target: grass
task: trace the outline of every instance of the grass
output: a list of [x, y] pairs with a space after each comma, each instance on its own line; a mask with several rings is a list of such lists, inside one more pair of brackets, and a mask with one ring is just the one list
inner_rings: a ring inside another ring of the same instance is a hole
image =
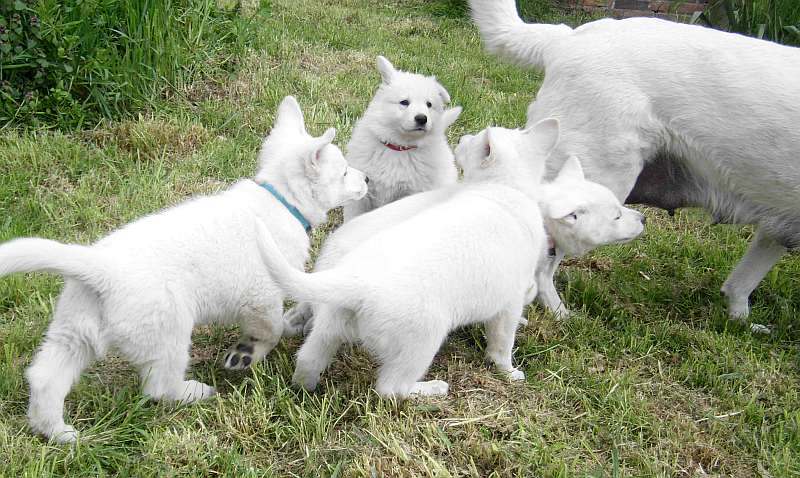
[[[746, 247], [752, 229], [712, 225], [699, 211], [681, 211], [674, 217], [649, 209], [646, 236], [630, 244], [605, 248], [567, 263], [559, 274], [559, 287], [576, 317], [560, 323], [534, 305], [528, 311], [530, 324], [519, 331], [515, 358], [528, 376], [523, 384], [509, 384], [482, 363], [484, 341], [479, 327], [454, 332], [437, 357], [428, 376], [449, 381], [452, 393], [446, 398], [395, 403], [381, 400], [371, 390], [375, 364], [358, 348], [346, 348], [325, 375], [319, 394], [300, 393], [288, 385], [299, 340], [287, 340], [250, 372], [228, 372], [221, 367], [223, 351], [235, 341], [235, 329], [205, 326], [195, 332], [190, 375], [220, 388], [220, 398], [188, 408], [150, 403], [140, 395], [136, 373], [114, 355], [90, 368], [66, 400], [66, 418], [85, 434], [76, 448], [53, 446], [28, 432], [24, 418], [28, 393], [22, 374], [47, 326], [61, 281], [50, 275], [11, 276], [0, 282], [0, 476], [563, 476], [790, 476], [800, 474], [800, 414], [797, 313], [800, 303], [800, 261], [789, 255], [774, 268], [753, 295], [753, 321], [774, 325], [774, 334], [763, 338], [727, 321], [719, 287]], [[398, 67], [436, 75], [465, 109], [450, 138], [491, 125], [518, 126], [543, 77], [484, 56], [475, 28], [437, 3], [421, 0], [275, 0], [263, 5], [266, 14], [236, 72], [224, 78], [196, 80], [136, 117], [70, 133], [39, 131], [0, 133], [0, 241], [28, 234], [86, 243], [131, 220], [195, 194], [212, 192], [253, 171], [259, 140], [271, 125], [277, 103], [287, 94], [297, 95], [313, 134], [335, 125], [343, 145], [379, 81], [374, 56], [384, 54]], [[330, 225], [313, 236], [317, 246], [340, 217], [332, 213]]]
[[92, 127], [102, 118], [122, 117], [132, 110], [138, 110], [200, 78], [232, 69], [251, 36], [252, 27], [259, 19], [252, 17], [254, 0], [245, 0], [229, 6], [215, 0], [57, 0], [15, 0], [0, 3], [0, 93], [0, 127], [23, 125], [64, 129]]
[[717, 28], [778, 42], [793, 46], [800, 46], [800, 4], [794, 0], [711, 0], [706, 12], [698, 18], [701, 22]]

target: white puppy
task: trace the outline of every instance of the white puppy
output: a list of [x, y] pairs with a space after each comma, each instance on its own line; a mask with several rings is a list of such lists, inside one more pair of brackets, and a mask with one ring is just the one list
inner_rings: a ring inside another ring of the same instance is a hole
[[[556, 143], [558, 136], [558, 123], [553, 121], [544, 120], [530, 128], [505, 135], [525, 157], [524, 165], [509, 160], [501, 164], [488, 164], [484, 162], [485, 152], [491, 149], [488, 140], [488, 131], [462, 137], [455, 151], [456, 161], [464, 171], [463, 185], [495, 181], [511, 185], [535, 198], [543, 213], [550, 242], [548, 250], [555, 247], [564, 254], [575, 256], [583, 254], [601, 245], [617, 242], [619, 238], [630, 239], [614, 227], [646, 222], [644, 216], [633, 210], [622, 207], [611, 191], [601, 185], [585, 180], [577, 160], [574, 174], [561, 174], [558, 180], [539, 185], [545, 169], [545, 159]], [[459, 184], [410, 196], [344, 224], [330, 235], [323, 245], [314, 267], [315, 272], [325, 270], [337, 265], [341, 258], [376, 233], [406, 220], [422, 211], [448, 199], [461, 189]], [[331, 314], [336, 308], [329, 305], [301, 302], [288, 311], [285, 317], [284, 335], [308, 334], [313, 326], [313, 318], [316, 313]], [[568, 314], [553, 283], [555, 262], [551, 260], [540, 261], [536, 270], [537, 300], [561, 316]], [[622, 213], [630, 220], [606, 222], [606, 217], [621, 218]], [[571, 222], [580, 222], [582, 227], [573, 231]], [[566, 172], [571, 168], [561, 168]], [[571, 227], [564, 227], [565, 222]]]
[[513, 0], [470, 0], [471, 11], [489, 51], [504, 55], [521, 64], [545, 69], [545, 81], [528, 110], [529, 125], [549, 116], [560, 120], [563, 134], [549, 166], [551, 175], [571, 153], [580, 156], [588, 177], [610, 188], [618, 198], [672, 210], [686, 206], [701, 206], [710, 210], [718, 222], [757, 224], [758, 230], [748, 252], [722, 286], [732, 318], [744, 319], [749, 313], [748, 296], [787, 248], [800, 246], [800, 155], [797, 148], [800, 143], [800, 49], [701, 27], [653, 19], [599, 20], [573, 29], [564, 25], [525, 24], [519, 18]]
[[280, 105], [275, 126], [262, 145], [259, 171], [253, 180], [241, 180], [219, 195], [197, 198], [136, 221], [112, 233], [89, 247], [33, 238], [14, 240], [0, 246], [0, 275], [41, 270], [59, 273], [67, 278], [46, 337], [26, 374], [30, 385], [29, 422], [33, 430], [60, 441], [72, 441], [77, 436], [74, 428], [63, 423], [63, 400], [85, 367], [114, 347], [140, 370], [144, 393], [154, 399], [191, 402], [212, 396], [216, 391], [208, 385], [184, 378], [188, 364], [192, 327], [209, 322], [240, 323], [243, 335], [228, 357], [227, 368], [240, 368], [260, 359], [274, 347], [282, 335], [282, 293], [261, 263], [253, 260], [258, 255], [254, 222], [267, 223], [283, 254], [294, 267], [302, 267], [308, 256], [307, 229], [326, 220], [326, 211], [348, 200], [360, 199], [366, 192], [365, 174], [348, 166], [339, 149], [331, 143], [335, 133], [333, 128], [317, 139], [307, 134], [301, 110], [293, 97], [287, 97]]
[[371, 183], [367, 196], [361, 200], [347, 204], [344, 208], [344, 221], [408, 195], [456, 183], [457, 171], [445, 133], [447, 128], [457, 119], [461, 112], [461, 107], [444, 110], [444, 105], [451, 101], [448, 92], [435, 78], [396, 70], [388, 60], [379, 55], [376, 62], [383, 81], [363, 116], [356, 124], [347, 147], [347, 161], [353, 166], [365, 172]]
[[[393, 226], [380, 230], [344, 255], [333, 268], [311, 274], [302, 273], [283, 259], [264, 228], [262, 255], [279, 284], [291, 295], [305, 301], [323, 303], [350, 314], [316, 314], [314, 327], [299, 352], [293, 381], [306, 389], [312, 390], [342, 342], [359, 341], [382, 363], [375, 389], [383, 396], [403, 398], [411, 394], [447, 394], [448, 384], [441, 381], [419, 382], [448, 333], [456, 327], [477, 322], [487, 322], [487, 357], [513, 379], [524, 379], [524, 374], [512, 366], [514, 335], [524, 304], [537, 293], [533, 273], [547, 249], [544, 223], [536, 202], [526, 193], [535, 175], [520, 159], [520, 144], [528, 152], [531, 142], [519, 141], [533, 132], [533, 144], [553, 146], [556, 137], [536, 137], [536, 132], [557, 130], [550, 120], [526, 132], [492, 128], [463, 144], [473, 152], [465, 157], [464, 169], [480, 171], [471, 178], [474, 182], [407, 198], [370, 213], [378, 216], [388, 209], [395, 218], [408, 214], [402, 203], [428, 206]], [[596, 215], [599, 209], [577, 210], [585, 205], [568, 200], [547, 212], [562, 215], [553, 219], [580, 238], [597, 237], [595, 230], [600, 223], [606, 240], [628, 240], [642, 231], [641, 216], [633, 211], [616, 221], [621, 208], [611, 193], [600, 200], [612, 199], [615, 207], [590, 221], [575, 218]], [[569, 184], [580, 179], [580, 165], [574, 160], [565, 165], [562, 180]], [[438, 198], [433, 204], [419, 197]]]

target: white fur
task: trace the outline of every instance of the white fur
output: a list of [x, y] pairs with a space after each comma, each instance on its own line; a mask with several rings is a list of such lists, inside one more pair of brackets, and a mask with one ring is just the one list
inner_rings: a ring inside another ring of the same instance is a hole
[[470, 0], [471, 12], [489, 51], [503, 55], [520, 64], [545, 69], [545, 80], [528, 110], [529, 125], [549, 116], [560, 120], [563, 134], [548, 169], [551, 175], [570, 154], [580, 156], [588, 177], [610, 188], [620, 200], [629, 196], [642, 169], [659, 154], [678, 159], [691, 176], [689, 205], [702, 206], [729, 222], [758, 224], [759, 229], [749, 251], [723, 285], [732, 317], [743, 318], [749, 314], [748, 296], [787, 248], [800, 246], [800, 155], [797, 147], [800, 142], [800, 49], [701, 27], [647, 18], [595, 21], [573, 29], [563, 25], [524, 24], [519, 18], [513, 0]]
[[[513, 367], [511, 354], [515, 332], [523, 306], [537, 294], [534, 272], [541, 258], [547, 254], [544, 222], [529, 185], [537, 170], [524, 163], [520, 155], [538, 149], [545, 156], [557, 139], [557, 122], [546, 122], [531, 131], [517, 131], [494, 128], [462, 141], [456, 154], [464, 159], [465, 183], [405, 198], [365, 215], [341, 227], [327, 242], [314, 274], [305, 274], [283, 260], [265, 231], [262, 255], [279, 284], [293, 297], [316, 304], [314, 327], [298, 354], [294, 382], [309, 390], [313, 389], [341, 343], [359, 341], [382, 363], [376, 388], [382, 396], [405, 397], [411, 394], [447, 394], [447, 384], [439, 381], [419, 382], [447, 334], [456, 327], [475, 322], [487, 322], [487, 357], [513, 380], [524, 379], [524, 374]], [[621, 206], [609, 191], [595, 203], [585, 204], [573, 197], [570, 188], [583, 179], [578, 161], [572, 160], [544, 194], [555, 212], [568, 216], [579, 210], [580, 219], [573, 221], [560, 216], [552, 219], [564, 222], [565, 238], [579, 237], [582, 243], [592, 242], [600, 230], [607, 243], [627, 239], [641, 231], [641, 216], [633, 210], [621, 221], [613, 221]], [[613, 205], [613, 216], [606, 213], [609, 200]]]
[[[379, 55], [377, 62], [382, 79], [382, 83], [361, 119], [356, 124], [347, 147], [347, 161], [367, 174], [370, 184], [367, 196], [361, 200], [349, 203], [344, 208], [344, 220], [348, 221], [360, 214], [382, 206], [405, 196], [455, 183], [457, 179], [457, 172], [445, 133], [447, 129], [459, 116], [461, 108], [443, 109], [450, 99], [446, 89], [433, 78], [396, 70], [388, 60]], [[413, 148], [406, 151], [396, 151], [389, 148], [386, 143], [402, 147]], [[427, 118], [423, 126], [414, 120], [419, 114]]]
[[[349, 168], [339, 149], [331, 143], [335, 131], [329, 130], [319, 139], [307, 135], [299, 105], [289, 96], [280, 105], [276, 124], [262, 146], [259, 171], [255, 180], [241, 180], [220, 194], [197, 198], [133, 222], [87, 247], [34, 238], [14, 240], [0, 246], [0, 274], [43, 270], [65, 275], [66, 281], [47, 334], [27, 373], [31, 394], [28, 413], [31, 429], [59, 441], [74, 441], [77, 432], [63, 421], [63, 400], [86, 366], [113, 347], [140, 370], [144, 393], [156, 400], [191, 402], [213, 396], [216, 390], [208, 385], [184, 378], [188, 364], [192, 327], [209, 322], [238, 323], [242, 326], [241, 347], [233, 347], [226, 365], [233, 369], [247, 358], [251, 361], [259, 360], [275, 346], [282, 334], [282, 295], [263, 265], [252, 259], [258, 257], [254, 223], [267, 224], [282, 253], [294, 267], [302, 267], [308, 256], [309, 239], [300, 223], [275, 197], [255, 182], [269, 182], [314, 225], [326, 219], [326, 210], [365, 194], [366, 186], [362, 172]], [[230, 361], [234, 353], [240, 360], [236, 365]]]
[[[521, 130], [487, 129], [476, 135], [464, 135], [456, 149], [456, 160], [464, 172], [464, 184], [500, 182], [523, 191], [536, 200], [543, 213], [547, 232], [554, 240], [560, 253], [574, 256], [583, 254], [601, 245], [629, 240], [639, 235], [643, 228], [644, 216], [636, 211], [623, 207], [612, 193], [605, 187], [585, 180], [578, 159], [573, 159], [564, 164], [560, 175], [549, 183], [538, 185], [544, 173], [545, 159], [558, 141], [558, 121], [544, 120], [531, 127]], [[435, 205], [448, 200], [459, 191], [462, 184], [410, 196], [369, 213], [343, 225], [327, 238], [314, 267], [315, 271], [326, 270], [336, 265], [342, 257], [378, 232], [400, 223]], [[537, 299], [560, 317], [569, 313], [559, 296], [553, 282], [555, 264], [552, 258], [548, 257], [540, 261], [536, 271]], [[311, 304], [303, 302], [290, 309], [285, 316], [285, 335], [309, 333], [313, 325], [313, 316], [318, 313], [331, 314], [331, 306], [318, 304], [315, 311]], [[489, 146], [492, 141], [511, 145], [527, 159], [521, 163], [512, 161], [496, 162]]]

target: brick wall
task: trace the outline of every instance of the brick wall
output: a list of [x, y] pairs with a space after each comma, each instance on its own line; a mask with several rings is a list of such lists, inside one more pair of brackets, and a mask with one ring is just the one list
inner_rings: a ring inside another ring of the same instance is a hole
[[694, 12], [703, 11], [707, 5], [707, 0], [684, 0], [680, 1], [662, 0], [567, 0], [567, 4], [572, 7], [579, 8], [589, 11], [603, 11], [609, 16], [617, 18], [624, 18], [636, 16], [649, 16], [673, 19], [685, 19], [691, 16]]

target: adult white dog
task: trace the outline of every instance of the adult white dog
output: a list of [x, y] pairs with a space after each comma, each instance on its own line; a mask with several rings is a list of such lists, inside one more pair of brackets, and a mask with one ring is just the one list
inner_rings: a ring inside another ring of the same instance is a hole
[[553, 116], [561, 122], [562, 135], [548, 170], [552, 174], [571, 153], [580, 156], [588, 178], [610, 187], [618, 198], [672, 210], [686, 205], [708, 208], [719, 222], [756, 224], [758, 228], [749, 250], [722, 286], [731, 318], [744, 319], [749, 315], [749, 295], [786, 250], [800, 246], [800, 84], [800, 49], [701, 27], [645, 18], [594, 21], [574, 29], [564, 25], [524, 24], [518, 15], [513, 0], [470, 0], [472, 16], [479, 28], [487, 49], [523, 65], [545, 69], [545, 81], [528, 110], [528, 124]]
[[640, 213], [622, 207], [612, 192], [596, 184], [606, 194], [588, 194], [590, 203], [569, 193], [586, 185], [577, 159], [567, 162], [549, 192], [543, 190], [539, 193], [550, 197], [544, 220], [529, 185], [539, 174], [519, 156], [521, 151], [541, 150], [545, 157], [557, 139], [557, 122], [548, 119], [523, 132], [494, 127], [462, 142], [459, 149], [467, 183], [403, 199], [355, 220], [379, 230], [341, 257], [332, 268], [307, 275], [285, 261], [262, 225], [262, 256], [276, 280], [292, 297], [329, 306], [328, 313], [316, 312], [314, 328], [299, 351], [293, 381], [308, 390], [316, 388], [319, 377], [343, 342], [361, 342], [381, 363], [376, 389], [382, 396], [403, 398], [411, 394], [447, 394], [448, 384], [438, 380], [419, 382], [448, 333], [458, 326], [486, 321], [488, 358], [512, 379], [524, 379], [524, 373], [511, 365], [514, 336], [523, 306], [537, 294], [534, 273], [540, 260], [547, 254], [545, 224], [552, 221], [556, 231], [579, 251], [599, 240], [605, 243], [629, 240], [642, 232]]
[[445, 110], [444, 106], [451, 101], [447, 91], [435, 78], [396, 70], [390, 62], [382, 56], [378, 56], [377, 63], [382, 82], [365, 112], [356, 124], [347, 147], [347, 159], [349, 164], [365, 172], [371, 182], [366, 198], [346, 204], [343, 211], [345, 221], [408, 195], [441, 187], [457, 182], [457, 173], [453, 156], [445, 134], [447, 129], [458, 117], [463, 109], [459, 107]]
[[91, 246], [74, 245], [36, 238], [17, 239], [0, 246], [0, 275], [41, 270], [59, 273], [67, 278], [46, 337], [27, 372], [31, 395], [28, 413], [31, 429], [59, 441], [73, 441], [77, 432], [63, 421], [63, 400], [85, 367], [114, 347], [140, 370], [144, 393], [154, 399], [191, 402], [215, 395], [213, 387], [184, 378], [188, 364], [192, 327], [208, 322], [239, 323], [243, 331], [239, 342], [228, 355], [226, 368], [243, 368], [264, 357], [282, 336], [282, 293], [259, 262], [255, 231], [255, 222], [266, 223], [290, 264], [301, 268], [308, 256], [307, 229], [326, 220], [326, 212], [348, 200], [360, 199], [367, 192], [364, 173], [349, 167], [333, 140], [335, 132], [332, 128], [316, 139], [306, 133], [302, 113], [295, 99], [287, 96], [280, 105], [275, 126], [262, 145], [259, 170], [254, 179], [241, 180], [219, 195], [197, 198], [136, 221], [112, 233]]

